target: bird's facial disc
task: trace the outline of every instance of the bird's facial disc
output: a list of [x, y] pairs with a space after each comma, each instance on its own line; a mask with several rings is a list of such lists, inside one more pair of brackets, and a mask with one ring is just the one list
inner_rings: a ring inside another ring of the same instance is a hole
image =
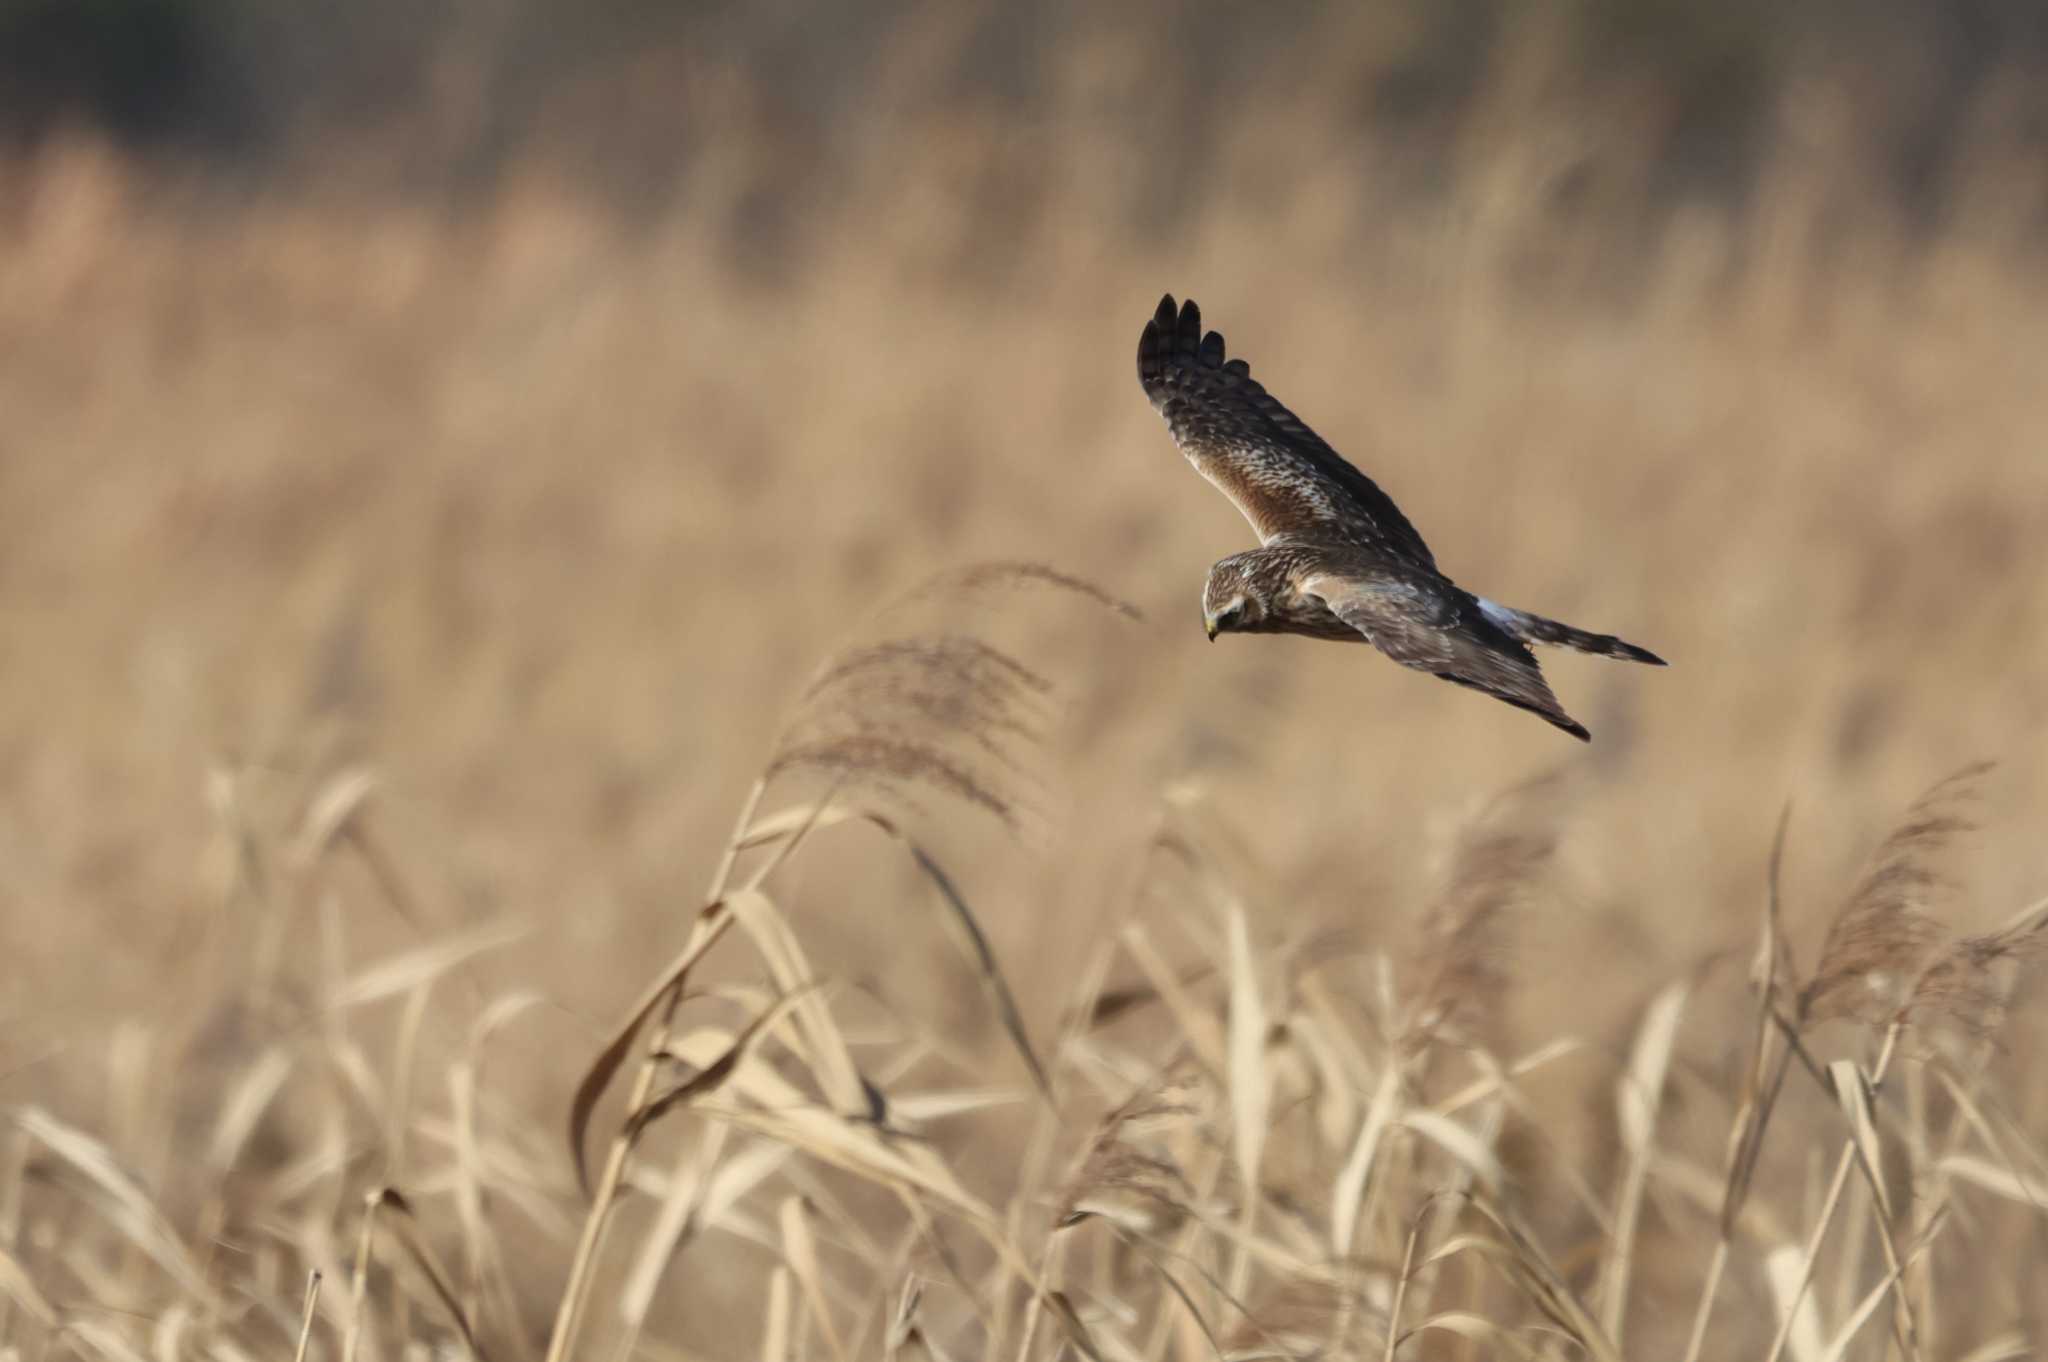
[[1205, 606], [1205, 628], [1212, 643], [1218, 634], [1235, 628], [1245, 621], [1247, 613], [1247, 598], [1241, 594], [1228, 597], [1218, 608], [1210, 609]]

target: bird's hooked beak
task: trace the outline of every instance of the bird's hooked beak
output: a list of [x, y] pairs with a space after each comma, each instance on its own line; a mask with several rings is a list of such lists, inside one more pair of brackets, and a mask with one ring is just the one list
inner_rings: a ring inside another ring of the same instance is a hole
[[1205, 617], [1205, 628], [1209, 641], [1213, 643], [1217, 637], [1219, 630], [1217, 621], [1212, 617]]

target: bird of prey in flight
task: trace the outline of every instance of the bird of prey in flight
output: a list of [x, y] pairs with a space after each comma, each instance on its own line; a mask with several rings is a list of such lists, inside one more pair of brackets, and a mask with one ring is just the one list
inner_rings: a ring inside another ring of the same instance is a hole
[[1288, 633], [1371, 644], [1399, 663], [1492, 695], [1587, 741], [1588, 731], [1568, 715], [1546, 684], [1528, 644], [1552, 644], [1613, 658], [1664, 666], [1655, 654], [1610, 635], [1592, 633], [1469, 593], [1440, 571], [1429, 548], [1392, 499], [1255, 381], [1244, 359], [1226, 359], [1223, 336], [1202, 330], [1198, 306], [1167, 295], [1139, 338], [1138, 373], [1143, 389], [1194, 468], [1229, 498], [1256, 531], [1261, 546], [1225, 557], [1210, 568], [1202, 601], [1209, 638], [1223, 632]]

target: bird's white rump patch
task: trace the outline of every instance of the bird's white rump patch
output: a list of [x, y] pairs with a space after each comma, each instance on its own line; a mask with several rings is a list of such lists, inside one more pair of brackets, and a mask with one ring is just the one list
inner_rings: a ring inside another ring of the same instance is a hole
[[1502, 606], [1484, 597], [1474, 597], [1483, 614], [1498, 626], [1512, 635], [1518, 633], [1518, 611]]

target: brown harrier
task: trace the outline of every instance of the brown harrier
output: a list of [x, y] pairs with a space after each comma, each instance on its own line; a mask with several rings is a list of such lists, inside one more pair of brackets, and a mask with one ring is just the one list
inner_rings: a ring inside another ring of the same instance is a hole
[[1144, 390], [1193, 466], [1233, 502], [1259, 535], [1261, 547], [1228, 556], [1211, 567], [1202, 601], [1209, 638], [1221, 632], [1277, 632], [1372, 644], [1399, 663], [1493, 695], [1587, 741], [1589, 732], [1564, 711], [1543, 678], [1528, 644], [1551, 644], [1616, 658], [1664, 666], [1656, 655], [1612, 636], [1588, 632], [1472, 595], [1440, 572], [1428, 546], [1391, 499], [1254, 381], [1244, 359], [1226, 360], [1222, 335], [1203, 331], [1195, 302], [1180, 305], [1168, 294], [1139, 338], [1138, 373]]

